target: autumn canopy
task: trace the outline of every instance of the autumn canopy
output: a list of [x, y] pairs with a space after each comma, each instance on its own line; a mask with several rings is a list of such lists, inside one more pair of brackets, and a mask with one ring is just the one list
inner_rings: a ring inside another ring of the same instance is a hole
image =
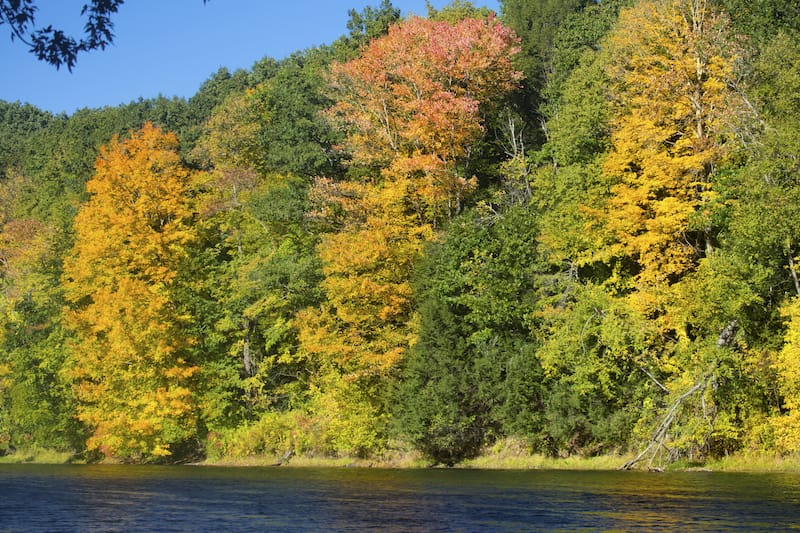
[[91, 461], [162, 462], [265, 456], [349, 457], [390, 463], [402, 457], [449, 466], [485, 453], [533, 453], [556, 457], [614, 455], [625, 468], [702, 463], [738, 453], [790, 456], [800, 450], [800, 179], [800, 28], [797, 2], [720, 0], [502, 1], [499, 15], [460, 0], [406, 19], [387, 1], [351, 16], [348, 36], [279, 60], [265, 58], [246, 71], [217, 71], [190, 100], [161, 98], [58, 117], [27, 105], [0, 102], [0, 455], [45, 448]]

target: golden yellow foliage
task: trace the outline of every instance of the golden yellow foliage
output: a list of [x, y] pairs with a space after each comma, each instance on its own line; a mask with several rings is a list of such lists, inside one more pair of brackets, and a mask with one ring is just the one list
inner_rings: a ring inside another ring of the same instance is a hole
[[325, 279], [321, 282], [328, 299], [324, 305], [302, 311], [297, 320], [301, 350], [314, 367], [324, 369], [314, 382], [312, 409], [323, 440], [336, 451], [352, 452], [375, 447], [376, 440], [383, 431], [386, 420], [381, 407], [388, 377], [402, 360], [414, 337], [412, 290], [409, 282], [412, 268], [425, 243], [432, 238], [433, 230], [429, 224], [421, 223], [415, 213], [407, 212], [407, 180], [397, 179], [380, 185], [351, 183], [339, 188], [324, 180], [319, 183], [323, 192], [345, 209], [352, 208], [341, 231], [327, 235], [319, 246], [319, 253], [324, 262]]
[[76, 240], [71, 254], [65, 262], [64, 281], [68, 303], [67, 322], [77, 335], [70, 368], [80, 403], [79, 418], [94, 430], [87, 446], [110, 455], [141, 459], [168, 454], [170, 444], [181, 442], [194, 434], [194, 407], [190, 387], [191, 378], [199, 368], [185, 359], [185, 351], [191, 342], [178, 328], [186, 318], [179, 315], [169, 292], [193, 235], [190, 224], [192, 213], [187, 194], [192, 176], [180, 163], [175, 136], [148, 125], [125, 141], [116, 138], [100, 151], [94, 177], [86, 184], [91, 197], [75, 218]]
[[788, 323], [783, 350], [779, 352], [775, 365], [779, 378], [779, 389], [783, 397], [785, 414], [773, 417], [771, 421], [775, 432], [775, 444], [779, 450], [792, 453], [800, 451], [800, 299], [796, 298], [785, 307], [783, 311]]
[[358, 196], [362, 219], [360, 223], [350, 220], [350, 225], [344, 231], [327, 235], [318, 249], [325, 265], [323, 286], [329, 303], [321, 308], [306, 311], [301, 319], [301, 341], [306, 350], [327, 361], [333, 361], [345, 368], [385, 372], [398, 362], [410, 340], [408, 325], [412, 308], [409, 280], [412, 267], [423, 246], [432, 236], [431, 227], [418, 221], [414, 215], [405, 212], [406, 180], [397, 180], [380, 186], [348, 184], [347, 189]]
[[637, 279], [642, 284], [650, 286], [669, 283], [691, 270], [710, 244], [707, 226], [692, 227], [691, 218], [714, 198], [713, 178], [715, 169], [730, 151], [740, 126], [749, 112], [743, 95], [735, 89], [737, 82], [735, 67], [743, 52], [729, 29], [728, 19], [704, 0], [649, 0], [623, 11], [617, 28], [610, 39], [611, 59], [607, 72], [613, 81], [614, 118], [612, 137], [613, 149], [604, 162], [604, 171], [611, 183], [610, 197], [602, 217], [605, 229], [619, 245], [610, 251], [632, 257], [641, 267]]

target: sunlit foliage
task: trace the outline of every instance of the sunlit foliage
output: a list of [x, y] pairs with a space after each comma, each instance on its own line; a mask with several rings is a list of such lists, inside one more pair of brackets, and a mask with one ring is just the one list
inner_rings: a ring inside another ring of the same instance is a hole
[[309, 454], [368, 457], [412, 449], [436, 464], [454, 464], [508, 438], [534, 452], [555, 456], [634, 453], [627, 467], [704, 460], [741, 451], [796, 453], [799, 447], [800, 243], [800, 64], [795, 7], [782, 0], [763, 1], [744, 10], [739, 0], [504, 1], [501, 22], [488, 10], [460, 0], [407, 20], [388, 0], [350, 15], [349, 34], [332, 43], [232, 72], [221, 67], [189, 100], [160, 98], [57, 117], [23, 104], [0, 103], [0, 455], [38, 446], [131, 462], [179, 461], [202, 457]]
[[177, 139], [149, 124], [128, 139], [114, 139], [98, 156], [95, 175], [86, 188], [92, 196], [75, 218], [76, 243], [65, 267], [64, 280], [71, 311], [67, 314], [68, 325], [76, 331], [71, 370], [80, 404], [78, 417], [93, 430], [87, 446], [109, 455], [137, 459], [169, 455], [171, 446], [184, 443], [195, 434], [195, 405], [190, 383], [199, 366], [186, 359], [186, 351], [192, 341], [180, 329], [191, 318], [177, 314], [170, 290], [178, 272], [185, 248], [193, 239], [191, 206], [188, 198], [192, 175], [179, 163]]

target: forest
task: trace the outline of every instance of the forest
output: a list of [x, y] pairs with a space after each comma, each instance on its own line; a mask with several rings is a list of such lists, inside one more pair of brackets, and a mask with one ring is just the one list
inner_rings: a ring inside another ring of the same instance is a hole
[[791, 0], [502, 0], [499, 15], [463, 0], [405, 19], [389, 0], [359, 12], [351, 10], [346, 34], [329, 45], [299, 51], [282, 60], [265, 57], [247, 70], [214, 72], [191, 98], [141, 99], [125, 105], [54, 115], [27, 104], [0, 101], [0, 456], [30, 449], [59, 450], [90, 461], [149, 463], [254, 456], [382, 457], [400, 451], [418, 453], [431, 463], [452, 466], [510, 438], [536, 454], [557, 457], [627, 454], [629, 468], [755, 452], [786, 456], [800, 452], [800, 8]]

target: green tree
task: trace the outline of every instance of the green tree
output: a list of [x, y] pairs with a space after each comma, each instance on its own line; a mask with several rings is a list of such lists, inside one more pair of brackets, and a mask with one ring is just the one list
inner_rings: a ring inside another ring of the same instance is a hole
[[467, 18], [471, 18], [476, 19], [489, 17], [492, 13], [487, 7], [478, 8], [473, 5], [473, 3], [467, 0], [453, 0], [446, 5], [441, 9], [437, 9], [431, 4], [429, 0], [426, 0], [427, 12], [427, 18], [430, 20], [444, 21], [453, 24]]
[[539, 146], [545, 141], [544, 134], [540, 128], [542, 117], [539, 110], [543, 102], [542, 95], [546, 83], [552, 71], [552, 56], [555, 37], [561, 24], [572, 13], [580, 11], [591, 2], [584, 0], [504, 0], [501, 4], [501, 14], [503, 22], [521, 38], [522, 50], [517, 59], [518, 66], [525, 73], [525, 80], [519, 103], [520, 114], [525, 118], [531, 139], [530, 146]]
[[244, 69], [239, 69], [232, 73], [227, 68], [222, 67], [205, 81], [194, 95], [188, 99], [187, 104], [188, 123], [192, 126], [181, 134], [181, 142], [188, 150], [202, 134], [202, 129], [214, 109], [225, 101], [228, 96], [234, 93], [241, 93], [252, 85], [251, 78]]
[[800, 286], [796, 264], [798, 260], [797, 243], [800, 236], [798, 205], [800, 191], [797, 180], [797, 158], [800, 153], [800, 114], [797, 107], [797, 91], [800, 87], [800, 49], [793, 34], [780, 33], [766, 43], [755, 65], [756, 80], [753, 92], [763, 110], [764, 130], [757, 143], [752, 144], [749, 159], [743, 167], [731, 175], [728, 194], [730, 203], [728, 230], [723, 241], [734, 264], [737, 282], [751, 292], [754, 302], [741, 317], [743, 329], [748, 332], [747, 344], [761, 351], [761, 364], [771, 370], [758, 381], [766, 392], [765, 411], [770, 414], [778, 449], [785, 452], [795, 450], [793, 440], [797, 433], [797, 392], [794, 366], [797, 346], [797, 300], [800, 295]]
[[306, 184], [295, 176], [272, 174], [240, 190], [234, 200], [229, 189], [217, 188], [206, 201], [219, 208], [200, 224], [207, 239], [194, 253], [200, 271], [187, 274], [178, 284], [186, 306], [197, 309], [194, 313], [205, 332], [201, 335], [203, 347], [197, 346], [198, 358], [204, 351], [207, 362], [201, 372], [205, 385], [203, 407], [211, 430], [230, 428], [246, 419], [256, 419], [266, 411], [286, 411], [303, 403], [306, 368], [295, 353], [298, 325], [294, 315], [303, 308], [316, 304], [321, 297], [318, 284], [321, 275], [318, 258], [313, 254], [316, 237], [309, 232], [303, 217], [306, 205]]
[[261, 173], [286, 172], [310, 178], [321, 175], [334, 176], [343, 174], [340, 161], [342, 156], [334, 147], [341, 142], [341, 132], [335, 131], [322, 116], [322, 111], [333, 104], [328, 95], [325, 75], [330, 57], [324, 50], [311, 50], [291, 56], [282, 62], [274, 77], [255, 89], [253, 96], [260, 110], [260, 129], [257, 140], [261, 151], [261, 158], [256, 166]]
[[334, 58], [338, 61], [348, 61], [358, 56], [362, 48], [367, 45], [370, 41], [386, 34], [391, 26], [401, 21], [401, 11], [393, 6], [390, 0], [382, 0], [378, 7], [366, 6], [360, 13], [354, 9], [348, 10], [349, 19], [346, 25], [349, 33], [336, 40], [330, 47]]
[[9, 219], [0, 228], [0, 364], [3, 384], [0, 405], [0, 450], [44, 448], [75, 452], [82, 450], [85, 436], [76, 418], [76, 405], [70, 382], [63, 373], [66, 363], [65, 347], [70, 338], [60, 322], [64, 295], [59, 283], [61, 268], [57, 232], [33, 219]]
[[36, 134], [51, 127], [58, 119], [50, 113], [44, 112], [28, 104], [0, 102], [0, 176], [4, 176], [11, 170], [22, 171], [28, 170], [27, 166], [39, 151], [35, 142]]
[[[197, 321], [192, 330], [199, 343], [192, 348], [203, 361], [198, 387], [203, 420], [212, 434], [211, 453], [218, 453], [217, 446], [233, 454], [276, 451], [291, 430], [265, 429], [264, 417], [275, 419], [305, 403], [308, 368], [295, 354], [297, 339], [296, 311], [318, 302], [319, 262], [313, 251], [317, 238], [309, 231], [305, 217], [308, 180], [283, 172], [270, 172], [263, 143], [272, 126], [270, 117], [275, 101], [268, 98], [269, 89], [262, 86], [241, 93], [233, 92], [212, 113], [191, 156], [208, 168], [199, 201], [202, 218], [197, 226], [201, 238], [189, 251], [190, 268], [177, 281], [179, 301]], [[257, 421], [251, 429], [237, 425]]]
[[754, 39], [758, 45], [766, 44], [771, 38], [781, 32], [795, 32], [800, 31], [800, 7], [797, 3], [790, 0], [760, 0], [756, 2], [749, 2], [745, 0], [718, 0], [718, 3], [725, 12], [729, 14], [737, 30]]
[[537, 448], [542, 440], [544, 400], [547, 395], [540, 363], [535, 355], [535, 345], [529, 334], [527, 317], [536, 311], [538, 304], [537, 283], [543, 279], [543, 264], [538, 254], [536, 212], [523, 205], [513, 207], [494, 218], [490, 224], [474, 211], [452, 220], [441, 241], [429, 244], [415, 271], [415, 290], [419, 316], [418, 336], [403, 366], [398, 397], [394, 400], [397, 431], [434, 461], [450, 465], [478, 454], [483, 446], [502, 436], [520, 436]]

